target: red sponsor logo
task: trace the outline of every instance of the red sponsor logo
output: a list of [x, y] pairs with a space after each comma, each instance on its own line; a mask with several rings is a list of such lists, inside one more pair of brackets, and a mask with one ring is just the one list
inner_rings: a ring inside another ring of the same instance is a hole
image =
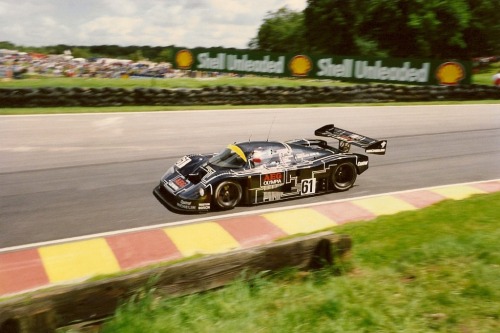
[[270, 173], [272, 174], [267, 174], [262, 176], [262, 185], [266, 186], [267, 185], [271, 185], [282, 184], [283, 182], [283, 173]]
[[187, 184], [187, 183], [184, 179], [180, 178], [176, 178], [173, 182], [178, 186], [181, 188], [185, 187]]

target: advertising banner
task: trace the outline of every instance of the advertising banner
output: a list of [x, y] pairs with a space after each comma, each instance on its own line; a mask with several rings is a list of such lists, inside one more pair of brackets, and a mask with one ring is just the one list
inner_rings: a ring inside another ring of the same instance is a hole
[[300, 54], [284, 54], [260, 52], [256, 51], [218, 48], [174, 48], [175, 56], [174, 67], [178, 69], [200, 71], [233, 73], [240, 75], [252, 75], [325, 79], [355, 82], [377, 82], [395, 84], [437, 85], [458, 85], [471, 83], [472, 65], [470, 61], [452, 60], [436, 60], [392, 58], [335, 56]]

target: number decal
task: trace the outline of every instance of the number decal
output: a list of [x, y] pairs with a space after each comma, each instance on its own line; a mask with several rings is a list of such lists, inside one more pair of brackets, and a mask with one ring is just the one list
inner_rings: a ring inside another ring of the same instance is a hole
[[310, 178], [312, 179], [306, 179], [302, 180], [301, 185], [301, 195], [303, 195], [314, 194], [316, 191], [316, 182], [314, 178]]
[[187, 165], [187, 164], [191, 162], [191, 160], [188, 156], [184, 156], [184, 157], [177, 161], [177, 164], [176, 162], [175, 166], [180, 169]]

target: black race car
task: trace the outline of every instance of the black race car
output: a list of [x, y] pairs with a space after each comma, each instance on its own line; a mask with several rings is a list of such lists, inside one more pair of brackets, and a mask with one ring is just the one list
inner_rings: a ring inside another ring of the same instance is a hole
[[333, 148], [323, 139], [297, 139], [284, 142], [264, 141], [253, 141], [231, 144], [221, 152], [216, 154], [194, 154], [184, 156], [162, 176], [160, 183], [153, 191], [156, 198], [168, 209], [175, 212], [207, 212], [213, 210], [224, 210], [231, 209], [239, 204], [252, 205], [335, 191], [345, 191], [352, 187], [358, 175], [367, 170], [369, 164], [367, 156], [359, 153], [350, 153], [351, 144], [365, 149], [366, 153], [385, 154], [388, 141], [374, 139], [327, 125], [316, 130], [314, 135], [333, 138], [339, 141], [338, 148]]

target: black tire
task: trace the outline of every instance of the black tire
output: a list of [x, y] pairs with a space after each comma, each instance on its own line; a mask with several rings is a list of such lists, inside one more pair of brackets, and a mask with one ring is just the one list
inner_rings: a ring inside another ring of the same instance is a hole
[[225, 210], [231, 209], [235, 207], [241, 200], [242, 196], [242, 188], [240, 184], [236, 182], [228, 180], [229, 181], [224, 181], [217, 185], [216, 189], [215, 189], [213, 201], [215, 206], [220, 209]]
[[356, 168], [353, 163], [349, 162], [341, 162], [334, 170], [331, 176], [334, 190], [339, 191], [345, 191], [352, 187], [356, 180], [357, 176], [357, 172]]

